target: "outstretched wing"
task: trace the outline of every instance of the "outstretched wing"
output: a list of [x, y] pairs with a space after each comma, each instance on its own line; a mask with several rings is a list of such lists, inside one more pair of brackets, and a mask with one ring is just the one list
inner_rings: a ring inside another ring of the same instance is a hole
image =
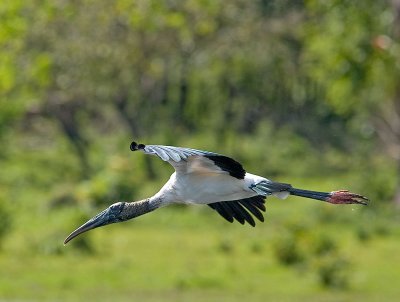
[[233, 159], [216, 153], [194, 149], [159, 145], [151, 145], [137, 144], [136, 142], [132, 142], [129, 148], [133, 151], [141, 151], [146, 154], [155, 155], [165, 161], [169, 162], [175, 169], [177, 173], [227, 173], [236, 178], [243, 179], [246, 173], [242, 165]]
[[223, 217], [228, 221], [232, 223], [235, 219], [242, 224], [243, 224], [247, 221], [250, 225], [255, 226], [255, 222], [252, 215], [262, 222], [264, 221], [263, 213], [266, 209], [264, 204], [266, 197], [258, 195], [256, 196], [244, 199], [231, 201], [224, 201], [208, 204], [211, 208], [215, 210]]

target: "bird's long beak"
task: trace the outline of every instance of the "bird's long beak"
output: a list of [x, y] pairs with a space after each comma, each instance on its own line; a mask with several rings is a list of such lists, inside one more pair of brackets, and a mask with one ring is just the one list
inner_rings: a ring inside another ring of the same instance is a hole
[[64, 245], [66, 244], [74, 238], [83, 233], [98, 227], [103, 226], [109, 223], [108, 214], [107, 216], [108, 209], [106, 209], [92, 218], [88, 221], [72, 232], [64, 241]]

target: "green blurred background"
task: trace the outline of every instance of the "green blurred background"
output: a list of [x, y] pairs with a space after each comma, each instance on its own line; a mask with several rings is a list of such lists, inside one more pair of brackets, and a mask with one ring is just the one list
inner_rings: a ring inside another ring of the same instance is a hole
[[[0, 1], [0, 301], [266, 301], [397, 301], [400, 296], [400, 214], [400, 1], [290, 0], [224, 1], [205, 0], [29, 1]], [[137, 200], [155, 193], [174, 171], [169, 165], [155, 158], [129, 152], [129, 145], [132, 140], [150, 144], [163, 144], [192, 147], [226, 154], [242, 162], [248, 171], [303, 188], [328, 191], [345, 188], [368, 196], [371, 200], [369, 207], [332, 205], [294, 197], [285, 200], [267, 199], [266, 221], [255, 228], [225, 222], [217, 213], [204, 206], [171, 206], [129, 222], [98, 229], [79, 237], [66, 246], [61, 243], [69, 232], [100, 210], [117, 201]]]

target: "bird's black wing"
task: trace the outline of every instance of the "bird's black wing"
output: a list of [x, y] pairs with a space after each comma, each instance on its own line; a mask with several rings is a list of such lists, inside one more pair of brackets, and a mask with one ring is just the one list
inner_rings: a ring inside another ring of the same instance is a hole
[[242, 224], [247, 222], [254, 227], [255, 226], [255, 222], [251, 214], [263, 223], [264, 219], [262, 212], [265, 212], [265, 197], [258, 195], [256, 196], [244, 199], [231, 201], [224, 201], [208, 204], [211, 208], [215, 210], [223, 217], [228, 221], [232, 223], [235, 219]]
[[242, 165], [233, 159], [213, 152], [199, 150], [195, 149], [160, 145], [145, 145], [132, 142], [130, 147], [132, 151], [140, 150], [146, 154], [155, 155], [165, 161], [169, 162], [175, 169], [179, 173], [227, 173], [236, 178], [243, 179], [246, 173]]

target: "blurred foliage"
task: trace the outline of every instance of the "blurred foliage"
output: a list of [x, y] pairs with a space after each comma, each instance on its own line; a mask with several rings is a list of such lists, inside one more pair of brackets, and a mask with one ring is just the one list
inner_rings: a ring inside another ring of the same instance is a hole
[[[265, 288], [279, 296], [280, 273], [293, 272], [291, 285], [299, 300], [306, 286], [313, 300], [317, 299], [312, 285], [315, 281], [326, 289], [341, 289], [386, 287], [385, 295], [399, 296], [380, 277], [387, 259], [396, 259], [400, 196], [400, 1], [288, 0], [229, 1], [195, 0], [39, 1], [0, 1], [0, 245], [0, 262], [19, 278], [17, 286], [0, 279], [0, 298], [11, 298], [21, 288], [28, 288], [30, 295], [18, 299], [35, 299], [33, 288], [40, 292], [51, 284], [59, 291], [81, 293], [84, 300], [95, 292], [114, 297], [106, 287], [84, 289], [99, 276], [108, 280], [111, 289], [122, 285], [121, 300], [131, 300], [129, 271], [134, 271], [140, 292], [153, 278], [162, 299], [167, 286], [174, 288], [170, 300], [176, 301], [175, 291], [193, 293], [199, 288], [198, 300], [204, 300], [203, 290], [213, 294], [220, 288], [230, 289], [232, 301], [245, 299], [234, 289], [263, 300]], [[188, 211], [176, 206], [159, 212], [158, 220], [144, 217], [137, 224], [140, 234], [127, 234], [124, 226], [110, 227], [106, 245], [82, 236], [65, 249], [61, 244], [65, 234], [100, 209], [116, 201], [138, 199], [154, 194], [170, 175], [173, 168], [148, 156], [131, 155], [128, 147], [131, 140], [147, 143], [185, 146], [224, 153], [237, 159], [251, 172], [298, 186], [322, 191], [346, 188], [370, 197], [372, 202], [367, 209], [315, 206], [295, 198], [281, 203], [268, 200], [270, 221], [248, 233], [229, 225], [232, 234], [216, 238], [223, 225], [208, 209]], [[190, 255], [176, 256], [176, 247], [185, 245], [212, 269], [203, 270]], [[84, 259], [75, 279], [67, 275], [75, 258]], [[171, 263], [166, 263], [157, 253], [161, 248], [150, 243], [166, 247]], [[111, 249], [139, 251], [143, 254], [121, 255]], [[108, 267], [106, 276], [96, 270], [99, 261]], [[267, 286], [265, 270], [279, 272], [274, 284], [269, 271]], [[366, 272], [364, 277], [353, 279], [353, 270]], [[390, 265], [386, 265], [387, 276], [397, 276]], [[141, 238], [142, 246], [128, 240], [132, 236]], [[152, 299], [151, 293], [146, 292], [137, 300]], [[353, 250], [361, 253], [360, 259], [349, 256]], [[256, 275], [251, 280], [238, 278], [249, 274]], [[48, 272], [62, 271], [50, 278]], [[160, 271], [172, 273], [163, 278]], [[77, 294], [65, 298], [75, 301]], [[214, 300], [222, 301], [218, 292]], [[305, 276], [301, 284], [298, 274]], [[30, 264], [20, 263], [20, 257]]]
[[349, 269], [351, 264], [346, 258], [340, 250], [339, 245], [334, 237], [327, 232], [322, 232], [316, 227], [322, 223], [317, 224], [316, 222], [309, 223], [289, 221], [281, 226], [284, 227], [277, 237], [273, 246], [275, 256], [279, 262], [286, 266], [294, 266], [302, 275], [306, 272], [316, 272], [319, 283], [322, 287], [338, 289], [345, 289], [349, 287]]
[[3, 239], [5, 236], [6, 235], [10, 232], [12, 220], [11, 211], [7, 209], [6, 208], [5, 201], [0, 199], [0, 250], [1, 250]]

